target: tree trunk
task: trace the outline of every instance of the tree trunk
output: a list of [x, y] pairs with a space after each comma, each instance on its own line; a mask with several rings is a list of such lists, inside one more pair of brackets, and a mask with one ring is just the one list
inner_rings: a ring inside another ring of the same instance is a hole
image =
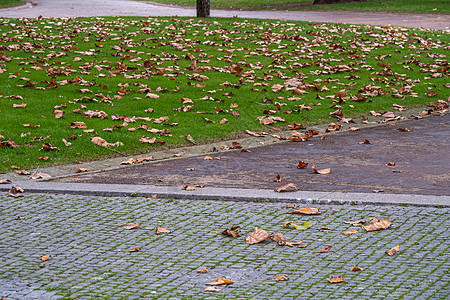
[[197, 11], [197, 17], [200, 18], [209, 18], [210, 16], [210, 0], [197, 0], [197, 7], [196, 5]]

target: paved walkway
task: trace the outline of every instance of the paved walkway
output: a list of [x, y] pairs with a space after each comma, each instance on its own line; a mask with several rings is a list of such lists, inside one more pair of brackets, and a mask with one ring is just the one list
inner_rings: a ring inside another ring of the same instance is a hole
[[[149, 2], [143, 2], [131, 0], [85, 0], [81, 1], [67, 0], [31, 0], [33, 4], [29, 4], [25, 6], [0, 10], [0, 17], [10, 17], [14, 18], [27, 17], [79, 17], [102, 16], [196, 16], [195, 9], [170, 6], [157, 4]], [[385, 13], [356, 12], [342, 11], [329, 12], [323, 11], [250, 11], [216, 10], [211, 10], [211, 17], [230, 17], [276, 19], [299, 20], [305, 21], [361, 24], [380, 25], [385, 26], [390, 25], [394, 26], [421, 27], [432, 29], [445, 30], [449, 30], [450, 26], [450, 15], [434, 14]]]

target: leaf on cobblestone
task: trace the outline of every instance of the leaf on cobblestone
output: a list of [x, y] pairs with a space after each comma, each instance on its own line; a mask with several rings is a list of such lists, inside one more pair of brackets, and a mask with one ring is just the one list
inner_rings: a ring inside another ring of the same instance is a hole
[[373, 219], [373, 224], [367, 225], [361, 227], [367, 231], [375, 231], [382, 230], [386, 229], [390, 227], [392, 223], [389, 220], [385, 219], [381, 220], [375, 219]]
[[42, 261], [44, 261], [44, 262], [48, 260], [53, 256], [51, 255], [45, 255], [41, 257]]
[[274, 180], [274, 182], [281, 182], [281, 176], [277, 171], [277, 174]]
[[215, 287], [211, 286], [209, 287], [207, 287], [203, 290], [206, 292], [213, 292], [220, 291], [222, 290]]
[[289, 227], [287, 226], [292, 226], [294, 228], [298, 230], [306, 230], [312, 226], [312, 224], [310, 222], [306, 221], [302, 224], [304, 225], [298, 225], [293, 222], [284, 222], [282, 226], [285, 228]]
[[130, 252], [137, 252], [141, 250], [141, 247], [139, 246], [135, 247], [133, 247], [133, 248], [128, 251]]
[[303, 244], [305, 245], [299, 245], [296, 247], [300, 248], [304, 248], [308, 246], [308, 244]]
[[275, 190], [280, 193], [283, 192], [294, 192], [298, 190], [298, 189], [297, 185], [293, 183], [288, 183], [290, 184], [283, 185], [279, 187], [279, 188]]
[[362, 268], [357, 266], [353, 266], [351, 269], [351, 271], [357, 272], [355, 271], [361, 271], [365, 269]]
[[218, 279], [214, 282], [206, 283], [206, 285], [214, 286], [225, 285], [233, 284], [234, 282], [230, 280], [225, 278], [226, 277], [222, 277]]
[[330, 251], [332, 247], [333, 246], [327, 246], [329, 247], [320, 250], [319, 253], [326, 253], [330, 252]]
[[277, 281], [285, 281], [289, 280], [288, 276], [287, 276], [283, 274], [280, 274], [276, 276], [274, 280]]
[[385, 252], [387, 255], [392, 256], [400, 251], [400, 248], [398, 244], [397, 246], [396, 246]]
[[128, 223], [130, 224], [125, 224], [124, 229], [129, 230], [134, 229], [140, 226], [141, 223]]
[[349, 235], [358, 233], [358, 231], [353, 229], [345, 231], [342, 233], [345, 235]]
[[260, 228], [256, 227], [255, 228], [254, 233], [248, 235], [246, 242], [249, 244], [254, 244], [259, 243], [269, 238], [270, 238], [270, 234], [268, 233], [264, 230]]
[[286, 246], [293, 247], [297, 245], [299, 245], [303, 242], [302, 241], [296, 242], [292, 242], [288, 240], [282, 240], [278, 242], [278, 245], [281, 246]]
[[11, 180], [7, 179], [0, 179], [0, 184], [7, 184], [11, 183]]
[[240, 236], [241, 236], [240, 230], [237, 229], [241, 227], [238, 225], [233, 225], [232, 227], [228, 229], [228, 228], [223, 231], [222, 234], [225, 235], [232, 236], [234, 238]]
[[203, 274], [209, 272], [209, 271], [208, 267], [206, 267], [203, 269], [196, 270], [197, 273]]
[[331, 283], [341, 283], [345, 281], [345, 280], [346, 279], [341, 276], [336, 277], [338, 278], [333, 278], [333, 276], [330, 277], [332, 278], [326, 279]]
[[167, 229], [167, 224], [164, 228], [160, 227], [157, 227], [156, 232], [156, 234], [167, 233], [168, 233], [172, 232]]
[[14, 219], [17, 220], [23, 220], [26, 218], [22, 216], [18, 216]]
[[30, 175], [30, 179], [34, 180], [37, 179], [48, 179], [52, 177], [53, 176], [49, 176], [51, 175], [44, 173], [38, 172], [36, 173], [31, 176]]
[[24, 190], [22, 188], [18, 187], [12, 186], [9, 191], [8, 194], [8, 195], [16, 198], [21, 197], [23, 197]]
[[344, 221], [344, 223], [353, 225], [354, 226], [358, 226], [366, 222], [366, 220], [362, 219], [354, 221]]
[[321, 213], [317, 208], [305, 207], [289, 212], [289, 214], [296, 214], [313, 215], [320, 215]]
[[278, 243], [283, 240], [286, 240], [286, 237], [281, 233], [275, 233], [277, 234], [272, 234], [270, 237], [272, 240]]

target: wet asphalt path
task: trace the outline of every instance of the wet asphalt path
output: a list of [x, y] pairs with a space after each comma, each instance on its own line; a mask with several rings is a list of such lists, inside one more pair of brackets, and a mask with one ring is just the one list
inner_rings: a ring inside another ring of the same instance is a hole
[[[29, 4], [23, 6], [0, 10], [0, 17], [20, 18], [21, 17], [81, 17], [104, 16], [195, 16], [196, 12], [194, 8], [187, 8], [157, 4], [151, 2], [127, 0], [30, 0], [33, 5]], [[441, 30], [450, 30], [450, 15], [438, 14], [384, 13], [337, 11], [245, 11], [223, 10], [211, 10], [211, 17], [230, 17], [274, 19], [300, 20], [304, 21], [319, 22], [344, 23], [378, 25], [384, 26], [391, 25], [393, 26], [418, 27]]]

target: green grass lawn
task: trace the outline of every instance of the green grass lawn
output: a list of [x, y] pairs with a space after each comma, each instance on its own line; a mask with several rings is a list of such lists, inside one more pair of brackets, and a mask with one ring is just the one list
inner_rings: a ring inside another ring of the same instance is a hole
[[[399, 11], [425, 13], [450, 13], [450, 0], [370, 0], [358, 2], [351, 2], [339, 4], [327, 5], [313, 5], [314, 0], [226, 0], [212, 0], [210, 3], [212, 9], [239, 9], [262, 10], [270, 9], [295, 10], [347, 10], [370, 11]], [[196, 6], [196, 0], [147, 0], [160, 3], [193, 6]]]
[[[272, 131], [273, 127], [284, 129], [297, 122], [305, 125], [329, 123], [339, 121], [331, 112], [342, 111], [341, 122], [374, 111], [394, 111], [393, 104], [410, 107], [422, 106], [448, 98], [448, 63], [449, 35], [441, 32], [389, 27], [319, 24], [302, 22], [229, 19], [159, 18], [109, 18], [0, 20], [0, 172], [9, 172], [14, 164], [21, 169], [102, 158], [122, 153], [134, 154], [191, 144], [185, 139], [188, 134], [198, 143], [235, 138], [245, 130]], [[100, 137], [110, 143], [120, 142], [120, 146], [102, 147], [91, 142], [92, 137]], [[86, 128], [70, 128], [73, 122], [84, 122]], [[65, 112], [61, 118], [55, 118], [55, 110]], [[60, 149], [47, 150], [49, 144]]]
[[24, 3], [23, 1], [19, 0], [0, 0], [0, 8], [5, 8], [20, 5]]

